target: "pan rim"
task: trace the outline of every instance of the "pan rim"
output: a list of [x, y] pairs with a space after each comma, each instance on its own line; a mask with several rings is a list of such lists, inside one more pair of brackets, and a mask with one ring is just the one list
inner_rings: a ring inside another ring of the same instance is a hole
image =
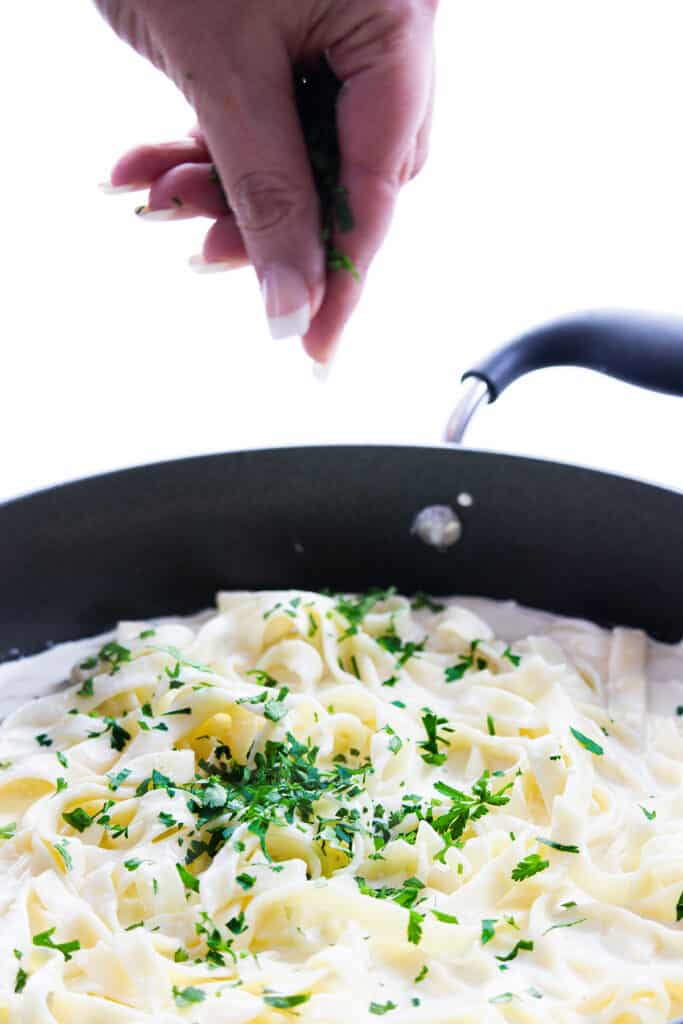
[[270, 456], [282, 453], [300, 454], [323, 451], [337, 452], [354, 451], [400, 452], [413, 453], [421, 451], [430, 452], [440, 451], [447, 453], [500, 458], [525, 464], [531, 464], [588, 473], [596, 477], [635, 485], [670, 496], [683, 498], [683, 485], [679, 488], [639, 477], [597, 468], [582, 463], [561, 461], [542, 456], [530, 456], [519, 453], [495, 449], [448, 445], [444, 443], [426, 444], [407, 444], [348, 442], [332, 444], [324, 443], [301, 445], [275, 445], [263, 447], [229, 449], [224, 451], [209, 452], [120, 467], [69, 479], [10, 496], [0, 501], [0, 515], [5, 508], [17, 506], [35, 499], [59, 495], [62, 491], [75, 487], [122, 477], [131, 473], [143, 473], [147, 470], [158, 471], [164, 468], [198, 463], [204, 460], [215, 460], [237, 456], [263, 455]]

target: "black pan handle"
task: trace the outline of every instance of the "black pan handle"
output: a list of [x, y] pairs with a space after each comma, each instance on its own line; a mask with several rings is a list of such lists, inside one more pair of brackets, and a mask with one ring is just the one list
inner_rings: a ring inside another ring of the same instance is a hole
[[494, 402], [508, 386], [523, 375], [543, 368], [565, 366], [584, 367], [657, 392], [683, 396], [683, 320], [660, 315], [623, 312], [587, 312], [573, 315], [533, 329], [497, 350], [463, 375], [462, 381], [472, 381], [448, 424], [446, 440], [458, 443], [474, 411], [484, 401]]

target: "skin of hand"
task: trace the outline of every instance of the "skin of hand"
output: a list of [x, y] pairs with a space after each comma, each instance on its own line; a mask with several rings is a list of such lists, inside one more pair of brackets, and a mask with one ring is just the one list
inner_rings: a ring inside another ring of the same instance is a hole
[[[223, 269], [252, 263], [258, 276], [273, 337], [301, 336], [308, 355], [322, 364], [331, 358], [344, 326], [360, 298], [365, 275], [387, 232], [400, 187], [420, 172], [427, 155], [433, 100], [434, 68], [433, 37], [437, 0], [95, 0], [113, 30], [176, 83], [196, 112], [198, 125], [188, 138], [170, 143], [136, 147], [119, 160], [110, 176], [112, 188], [150, 188], [149, 199], [141, 214], [155, 220], [206, 215], [214, 220], [205, 240], [203, 256], [193, 258], [197, 269]], [[346, 271], [327, 271], [321, 234], [319, 205], [294, 100], [292, 65], [324, 54], [343, 85], [338, 101], [337, 119], [341, 153], [341, 183], [346, 187], [356, 226], [338, 241], [359, 272], [360, 282]]]

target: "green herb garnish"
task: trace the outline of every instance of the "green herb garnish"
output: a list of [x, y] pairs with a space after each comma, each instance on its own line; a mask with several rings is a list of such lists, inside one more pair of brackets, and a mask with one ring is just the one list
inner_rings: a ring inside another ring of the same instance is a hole
[[542, 859], [539, 855], [534, 853], [529, 855], [519, 862], [513, 870], [511, 876], [514, 881], [523, 881], [548, 868], [550, 862]]
[[576, 740], [587, 750], [597, 756], [604, 756], [604, 748], [600, 745], [573, 727], [570, 727], [570, 731]]

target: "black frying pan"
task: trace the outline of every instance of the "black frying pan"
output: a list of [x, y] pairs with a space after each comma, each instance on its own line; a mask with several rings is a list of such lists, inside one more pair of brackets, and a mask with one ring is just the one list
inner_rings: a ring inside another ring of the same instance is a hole
[[[229, 453], [134, 468], [47, 490], [0, 505], [0, 660], [38, 651], [53, 642], [84, 637], [111, 627], [118, 619], [192, 612], [210, 604], [218, 588], [301, 588], [358, 591], [373, 585], [394, 584], [403, 592], [460, 593], [506, 599], [599, 622], [639, 626], [661, 640], [678, 641], [683, 635], [683, 494], [591, 470], [539, 460], [456, 448], [336, 446]], [[536, 330], [500, 350], [465, 376], [467, 391], [448, 429], [458, 440], [470, 415], [483, 400], [494, 400], [517, 376], [542, 367], [568, 364], [585, 366], [655, 390], [683, 396], [683, 324], [649, 317], [595, 314], [576, 317]], [[411, 530], [418, 512], [433, 505], [450, 506], [463, 525], [459, 542], [438, 549]], [[679, 437], [668, 440], [683, 472]], [[471, 508], [458, 504], [462, 493], [473, 496]]]

